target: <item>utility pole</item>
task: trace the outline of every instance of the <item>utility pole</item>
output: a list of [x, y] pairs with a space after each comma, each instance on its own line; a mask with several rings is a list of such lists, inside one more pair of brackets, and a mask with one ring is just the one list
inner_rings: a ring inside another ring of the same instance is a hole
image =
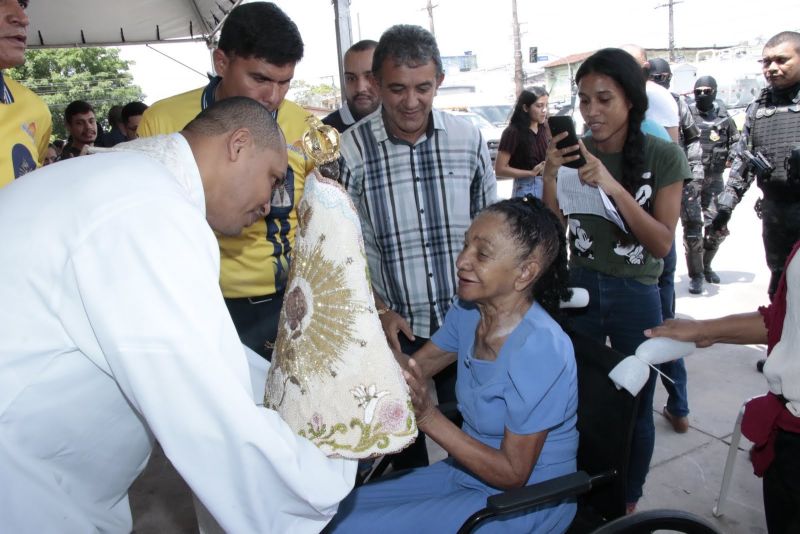
[[524, 79], [524, 75], [522, 67], [522, 56], [520, 40], [520, 29], [517, 12], [517, 0], [512, 0], [512, 24], [514, 51], [514, 61], [515, 67], [514, 71], [515, 91], [516, 97], [523, 91]]
[[438, 7], [438, 4], [434, 5], [432, 4], [432, 0], [427, 0], [427, 5], [425, 9], [427, 10], [429, 19], [429, 25], [431, 34], [435, 37], [433, 10], [434, 8]]
[[662, 4], [655, 7], [655, 9], [664, 7], [668, 7], [669, 19], [669, 52], [670, 62], [675, 62], [676, 60], [675, 52], [674, 47], [674, 27], [673, 8], [674, 4], [682, 3], [683, 0], [668, 0], [668, 4]]

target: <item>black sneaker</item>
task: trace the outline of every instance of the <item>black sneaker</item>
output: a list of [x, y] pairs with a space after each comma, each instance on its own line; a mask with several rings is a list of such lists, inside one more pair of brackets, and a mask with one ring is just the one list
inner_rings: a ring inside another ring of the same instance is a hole
[[701, 294], [703, 291], [703, 276], [692, 277], [689, 284], [689, 293], [694, 294]]
[[705, 271], [704, 272], [704, 277], [706, 282], [715, 284], [719, 284], [720, 282], [720, 278], [717, 274], [717, 273], [710, 269]]

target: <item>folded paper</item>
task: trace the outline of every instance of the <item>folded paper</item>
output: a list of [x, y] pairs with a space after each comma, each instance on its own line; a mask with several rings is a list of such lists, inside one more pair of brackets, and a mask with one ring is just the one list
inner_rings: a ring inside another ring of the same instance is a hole
[[695, 347], [694, 343], [679, 341], [662, 337], [648, 339], [637, 348], [635, 355], [626, 357], [609, 372], [609, 377], [614, 382], [618, 389], [625, 389], [635, 396], [644, 386], [650, 374], [650, 366], [675, 360], [681, 357], [687, 356], [693, 352]]

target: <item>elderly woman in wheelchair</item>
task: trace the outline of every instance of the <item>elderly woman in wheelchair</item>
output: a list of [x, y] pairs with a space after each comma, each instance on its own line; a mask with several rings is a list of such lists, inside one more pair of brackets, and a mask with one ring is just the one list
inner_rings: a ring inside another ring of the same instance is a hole
[[[457, 261], [458, 295], [441, 328], [411, 360], [399, 354], [420, 428], [450, 454], [448, 459], [430, 466], [400, 473], [389, 479], [357, 488], [340, 506], [339, 512], [329, 527], [329, 532], [454, 532], [476, 510], [484, 506], [489, 495], [575, 472], [578, 441], [576, 426], [577, 378], [572, 342], [552, 316], [558, 311], [559, 301], [568, 296], [564, 229], [556, 217], [536, 198], [529, 196], [500, 202], [487, 208], [476, 218], [466, 234], [463, 249]], [[479, 532], [564, 532], [576, 514], [573, 498], [537, 508], [532, 513], [516, 514], [486, 522]], [[464, 421], [460, 429], [448, 420], [430, 400], [426, 379], [457, 359], [458, 363], [457, 398]]]

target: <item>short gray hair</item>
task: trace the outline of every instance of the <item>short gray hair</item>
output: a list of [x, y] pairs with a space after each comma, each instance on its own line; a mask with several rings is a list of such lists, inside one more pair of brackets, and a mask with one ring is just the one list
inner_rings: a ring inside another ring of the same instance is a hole
[[435, 38], [430, 32], [419, 26], [411, 25], [396, 25], [391, 27], [383, 33], [374, 52], [372, 69], [373, 75], [379, 78], [382, 65], [386, 59], [392, 58], [398, 65], [404, 65], [410, 67], [418, 67], [433, 61], [436, 67], [437, 75], [443, 74], [443, 66], [439, 50]]
[[199, 113], [194, 119], [185, 126], [184, 131], [203, 136], [216, 136], [242, 128], [246, 128], [251, 132], [256, 146], [280, 151], [285, 149], [285, 142], [283, 134], [271, 112], [261, 104], [254, 100], [247, 97], [237, 96], [219, 100]]

